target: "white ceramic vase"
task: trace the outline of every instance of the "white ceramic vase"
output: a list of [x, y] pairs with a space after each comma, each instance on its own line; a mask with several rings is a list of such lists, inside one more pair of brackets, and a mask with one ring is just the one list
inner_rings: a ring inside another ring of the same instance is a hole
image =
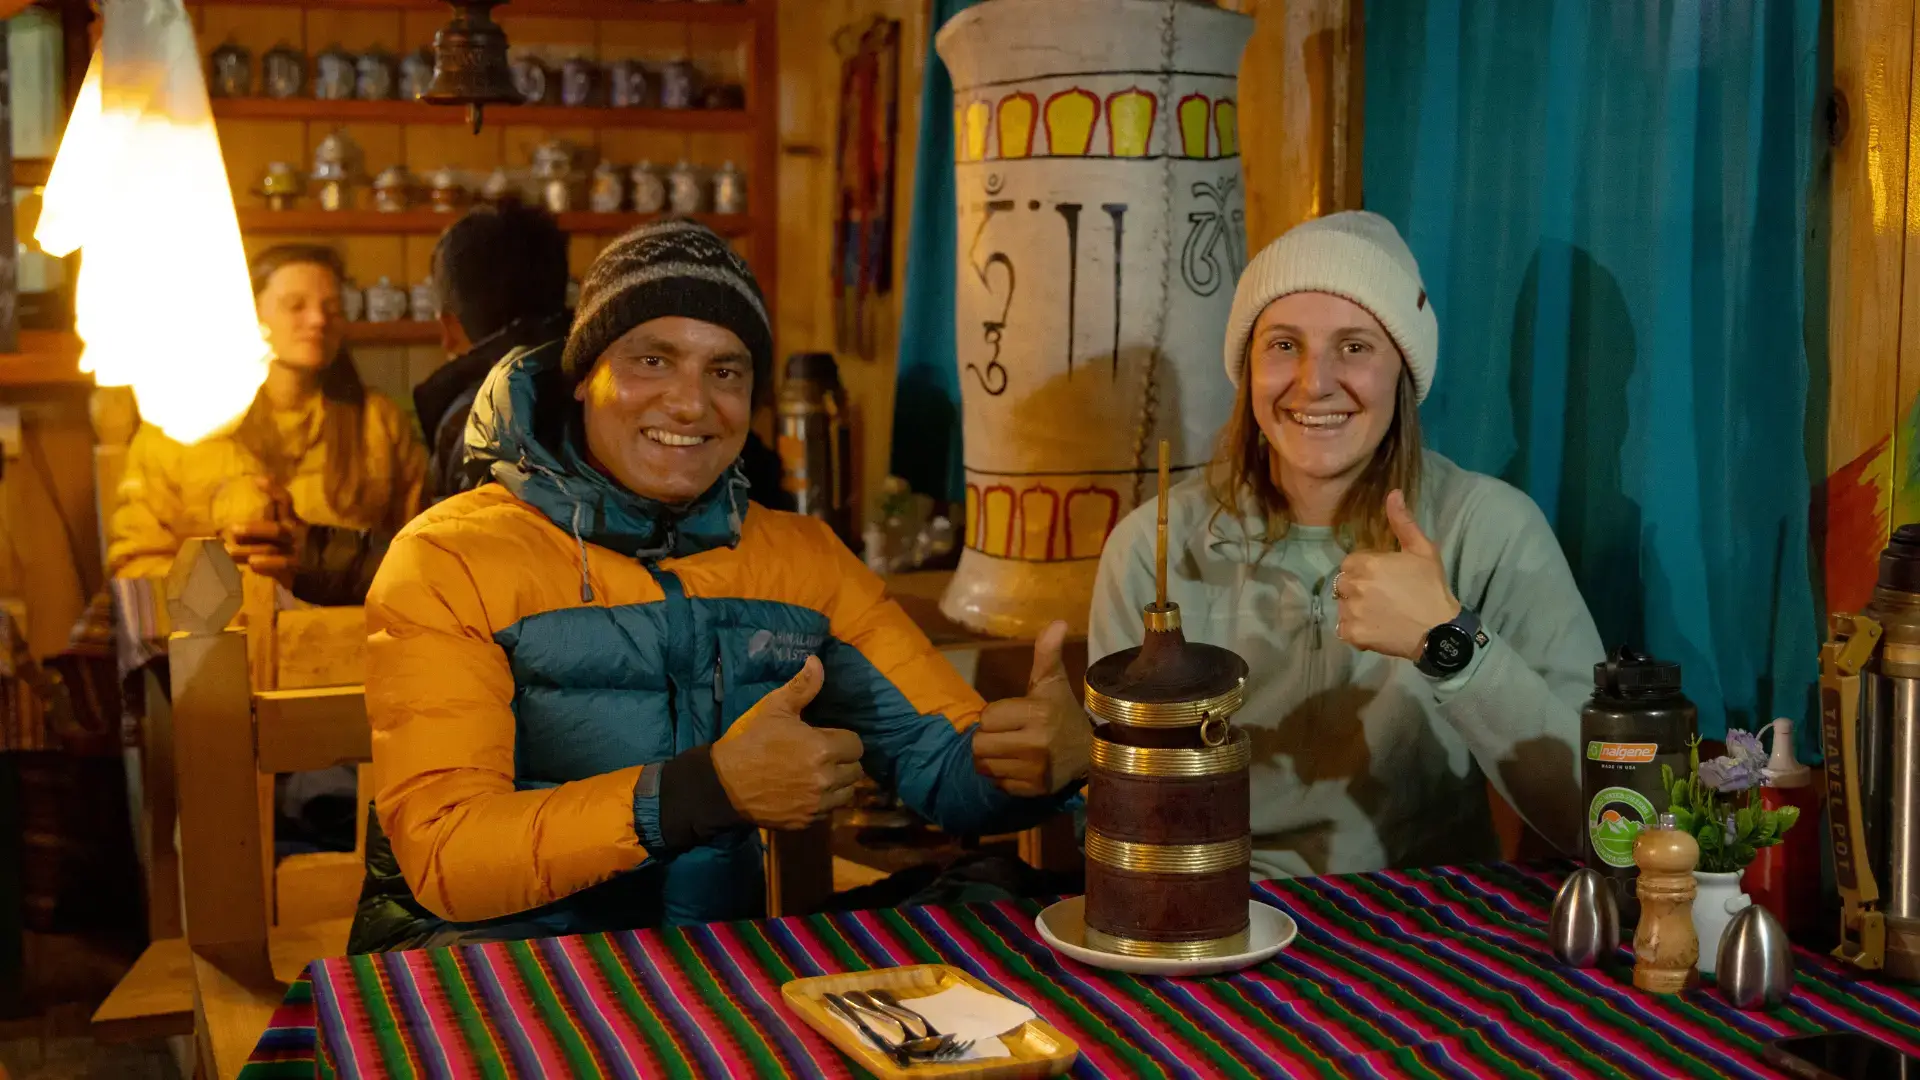
[[1246, 259], [1236, 100], [1239, 60], [1252, 28], [1247, 17], [1184, 0], [988, 0], [950, 19], [936, 41], [954, 82], [957, 203], [956, 343], [962, 399], [966, 494], [963, 556], [941, 606], [950, 619], [1004, 637], [1033, 635], [1057, 617], [1084, 631], [1099, 553], [1119, 518], [1153, 495], [1158, 442], [1170, 440], [1176, 479], [1204, 464], [1233, 401], [1221, 354], [1235, 284]]
[[1751, 904], [1751, 898], [1741, 891], [1743, 872], [1694, 872], [1697, 889], [1692, 909], [1692, 918], [1699, 944], [1699, 958], [1695, 967], [1703, 975], [1715, 975], [1720, 941], [1734, 915]]

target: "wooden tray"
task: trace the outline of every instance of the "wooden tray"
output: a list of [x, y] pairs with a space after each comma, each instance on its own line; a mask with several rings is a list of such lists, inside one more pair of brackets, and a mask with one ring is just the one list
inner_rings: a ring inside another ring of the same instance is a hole
[[822, 1000], [824, 993], [864, 989], [888, 989], [903, 998], [926, 996], [963, 984], [980, 991], [998, 995], [995, 990], [960, 969], [948, 965], [924, 964], [801, 979], [785, 983], [780, 990], [789, 1007], [807, 1024], [880, 1080], [917, 1080], [924, 1077], [945, 1080], [1039, 1080], [1064, 1074], [1078, 1057], [1078, 1045], [1038, 1017], [999, 1037], [1013, 1056], [983, 1061], [919, 1064], [903, 1069], [837, 1019]]

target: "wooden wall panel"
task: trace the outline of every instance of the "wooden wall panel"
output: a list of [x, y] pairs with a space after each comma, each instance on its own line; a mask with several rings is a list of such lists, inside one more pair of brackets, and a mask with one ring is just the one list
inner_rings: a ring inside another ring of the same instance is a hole
[[894, 386], [923, 71], [930, 33], [925, 0], [813, 0], [780, 4], [780, 142], [779, 269], [776, 338], [781, 358], [802, 351], [835, 351], [834, 307], [830, 273], [835, 190], [834, 149], [838, 121], [840, 60], [832, 44], [838, 29], [878, 16], [900, 20], [900, 110], [895, 147], [894, 292], [881, 300], [874, 357], [838, 356], [856, 427], [856, 480], [862, 520], [869, 513], [888, 471]]
[[1248, 252], [1253, 254], [1296, 223], [1337, 210], [1361, 206], [1363, 120], [1364, 0], [1226, 0], [1221, 6], [1255, 15], [1255, 30], [1242, 61], [1239, 80], [1242, 163], [1247, 195]]
[[1909, 119], [1914, 50], [1914, 15], [1911, 0], [1856, 0], [1833, 6], [1833, 82], [1840, 118], [1832, 153], [1830, 238], [1828, 264], [1828, 349], [1830, 374], [1825, 505], [1825, 600], [1828, 611], [1856, 611], [1870, 598], [1877, 554], [1887, 538], [1897, 486], [1913, 487], [1914, 477], [1895, 474], [1897, 409], [1920, 389], [1920, 371], [1901, 372], [1902, 302], [1920, 303], [1920, 281], [1906, 281], [1905, 264], [1909, 257]]

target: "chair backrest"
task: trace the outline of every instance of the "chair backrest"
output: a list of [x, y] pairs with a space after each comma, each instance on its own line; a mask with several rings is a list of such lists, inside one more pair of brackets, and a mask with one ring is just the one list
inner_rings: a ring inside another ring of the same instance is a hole
[[[275, 611], [272, 582], [242, 573], [216, 540], [189, 540], [177, 558], [169, 607], [175, 632], [169, 642], [186, 932], [189, 947], [244, 986], [270, 986], [274, 980], [267, 936], [275, 923], [272, 816], [272, 776], [367, 761], [371, 754], [363, 691], [357, 684], [293, 687], [290, 681], [327, 680], [325, 672], [309, 671], [305, 679], [285, 679], [286, 672], [311, 669], [310, 658], [284, 646], [283, 629], [312, 636], [326, 623], [364, 636], [364, 615], [357, 609], [339, 609], [326, 617]], [[229, 626], [244, 605], [248, 616], [241, 627]], [[358, 671], [346, 671], [337, 678], [358, 677]]]

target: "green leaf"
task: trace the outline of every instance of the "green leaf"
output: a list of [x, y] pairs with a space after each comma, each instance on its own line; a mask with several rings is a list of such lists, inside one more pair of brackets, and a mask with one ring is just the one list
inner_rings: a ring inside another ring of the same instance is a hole
[[1755, 833], [1757, 825], [1757, 809], [1750, 805], [1738, 810], [1735, 815], [1735, 825], [1736, 835], [1744, 839], [1751, 836]]
[[1773, 811], [1771, 815], [1776, 823], [1776, 834], [1783, 834], [1791, 828], [1798, 822], [1800, 815], [1800, 810], [1797, 806], [1787, 805]]
[[1683, 805], [1677, 805], [1672, 809], [1675, 819], [1676, 827], [1683, 831], [1690, 833], [1694, 832], [1695, 815]]
[[1675, 788], [1675, 777], [1672, 769], [1669, 764], [1663, 763], [1661, 766], [1661, 773], [1663, 785], [1663, 789], [1671, 791]]

